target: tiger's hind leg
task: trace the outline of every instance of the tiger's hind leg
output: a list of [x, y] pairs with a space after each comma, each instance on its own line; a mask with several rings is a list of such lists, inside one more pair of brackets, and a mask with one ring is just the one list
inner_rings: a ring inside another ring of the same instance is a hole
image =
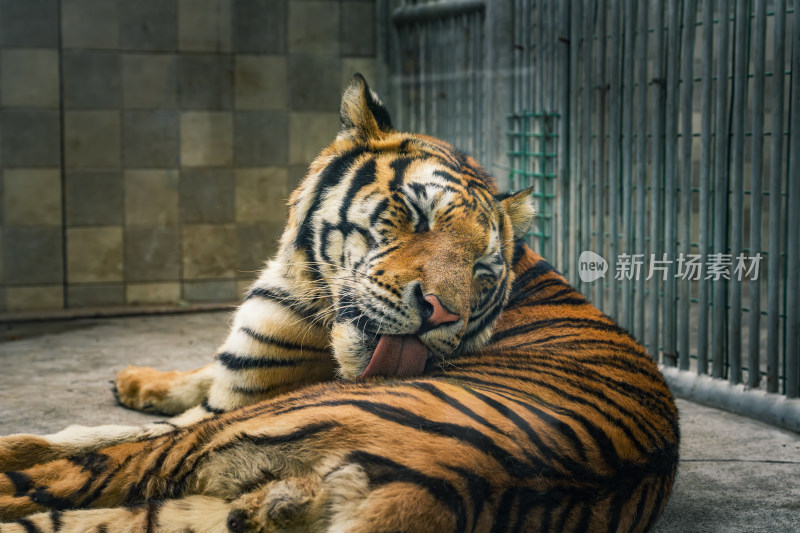
[[185, 469], [191, 470], [195, 460], [204, 456], [201, 450], [210, 434], [215, 432], [178, 429], [160, 437], [146, 438], [105, 448], [96, 452], [75, 455], [41, 464], [22, 470], [0, 472], [0, 522], [20, 519], [33, 514], [42, 512], [114, 507], [170, 498], [179, 498], [199, 493], [180, 479]]
[[139, 487], [129, 481], [118, 483], [117, 476], [128, 478], [149, 464], [174, 461], [173, 453], [163, 454], [165, 448], [172, 452], [187, 451], [172, 447], [175, 443], [167, 438], [157, 442], [135, 443], [135, 454], [129, 445], [91, 455], [39, 466], [24, 472], [6, 472], [0, 476], [0, 521], [15, 521], [0, 524], [0, 533], [40, 531], [49, 532], [119, 531], [186, 532], [265, 532], [291, 530], [318, 530], [314, 522], [329, 499], [320, 498], [321, 477], [315, 474], [268, 482], [245, 493], [224, 498], [217, 495], [176, 493], [175, 486], [158, 482], [156, 477]]
[[[199, 400], [187, 403], [194, 405], [181, 414], [170, 419], [140, 426], [126, 426], [108, 425], [91, 427], [73, 425], [57, 433], [43, 436], [20, 434], [0, 437], [0, 471], [17, 470], [58, 459], [95, 451], [102, 448], [143, 438], [150, 438], [162, 435], [178, 427], [185, 427], [218, 414], [256, 403], [278, 393], [287, 392], [307, 383], [283, 369], [268, 375], [268, 379], [282, 380], [288, 383], [271, 385], [266, 392], [252, 391], [237, 388], [236, 378], [242, 378], [237, 374], [233, 379], [227, 375], [231, 373], [212, 364], [198, 371], [205, 376], [196, 380], [205, 380], [208, 375], [214, 376], [208, 387], [204, 385]], [[324, 361], [304, 373], [310, 382], [321, 381], [331, 373], [332, 362]], [[158, 374], [174, 374], [181, 378], [190, 373], [167, 372]], [[184, 395], [184, 400], [190, 396]]]
[[[104, 425], [98, 426], [85, 426], [73, 425], [54, 434], [42, 435], [17, 434], [0, 437], [0, 472], [28, 468], [34, 465], [80, 454], [93, 452], [102, 448], [143, 438], [153, 438], [177, 428], [191, 425], [220, 412], [207, 406], [206, 399], [215, 395], [211, 390], [214, 379], [214, 363], [198, 370], [186, 372], [160, 372], [154, 369], [130, 367], [121, 372], [117, 380], [116, 391], [120, 402], [130, 407], [146, 411], [181, 413], [173, 418], [139, 426]], [[215, 394], [228, 397], [224, 390]]]
[[105, 425], [92, 427], [73, 425], [57, 433], [42, 436], [26, 434], [19, 434], [0, 437], [0, 473], [27, 469], [34, 466], [82, 454], [91, 453], [103, 448], [142, 439], [152, 439], [173, 431], [178, 428], [194, 424], [212, 416], [210, 412], [202, 407], [195, 407], [178, 416], [171, 419], [138, 426]]
[[184, 498], [160, 501], [153, 501], [135, 506], [85, 510], [52, 511], [38, 513], [11, 523], [0, 524], [0, 533], [29, 533], [33, 531], [44, 533], [84, 533], [88, 531], [104, 531], [108, 533], [138, 531], [145, 531], [157, 533], [182, 533], [189, 531], [196, 533], [229, 533], [233, 531], [249, 531], [240, 527], [236, 519], [236, 515], [232, 514], [233, 504], [222, 499], [199, 495], [192, 495]]
[[129, 366], [118, 372], [114, 384], [114, 393], [120, 403], [129, 408], [141, 411], [167, 415], [176, 415], [200, 404], [207, 396], [214, 379], [214, 363], [199, 369], [190, 371], [161, 371], [148, 367]]

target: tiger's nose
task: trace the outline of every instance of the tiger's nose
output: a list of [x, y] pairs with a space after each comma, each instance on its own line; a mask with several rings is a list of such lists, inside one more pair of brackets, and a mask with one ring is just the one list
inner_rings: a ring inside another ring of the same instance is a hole
[[424, 324], [430, 327], [434, 327], [455, 322], [461, 317], [451, 312], [444, 306], [436, 295], [432, 294], [422, 296], [421, 291], [418, 295], [418, 300], [420, 307], [421, 316]]

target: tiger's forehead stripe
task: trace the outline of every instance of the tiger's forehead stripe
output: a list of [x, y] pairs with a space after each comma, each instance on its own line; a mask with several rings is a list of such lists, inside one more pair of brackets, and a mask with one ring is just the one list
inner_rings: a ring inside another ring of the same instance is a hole
[[346, 220], [346, 216], [347, 210], [358, 192], [375, 182], [377, 167], [375, 157], [369, 157], [361, 164], [355, 172], [351, 180], [348, 190], [340, 204], [339, 216], [342, 221]]
[[366, 148], [362, 146], [358, 146], [334, 158], [319, 174], [313, 191], [312, 200], [305, 212], [304, 218], [299, 226], [297, 235], [295, 239], [295, 244], [298, 248], [305, 249], [310, 249], [313, 239], [313, 233], [310, 223], [310, 219], [319, 208], [321, 204], [323, 196], [328, 190], [340, 182], [341, 178], [347, 171], [355, 160], [361, 155], [366, 152]]
[[390, 141], [377, 141], [372, 145], [376, 152], [388, 153], [394, 151], [405, 157], [409, 156], [420, 159], [427, 159], [438, 160], [451, 172], [461, 177], [459, 181], [468, 186], [475, 185], [481, 188], [485, 188], [492, 194], [496, 193], [494, 181], [473, 158], [459, 151], [444, 141], [423, 135], [414, 135]]

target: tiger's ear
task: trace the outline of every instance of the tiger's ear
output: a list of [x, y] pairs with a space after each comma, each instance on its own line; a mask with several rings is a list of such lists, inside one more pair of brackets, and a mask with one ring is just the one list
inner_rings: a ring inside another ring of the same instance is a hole
[[521, 191], [502, 197], [499, 203], [510, 218], [513, 231], [514, 240], [524, 237], [530, 228], [535, 214], [532, 192], [534, 187], [530, 187]]
[[381, 137], [385, 133], [393, 131], [390, 117], [388, 112], [375, 92], [370, 89], [365, 79], [360, 73], [356, 73], [344, 92], [341, 102], [340, 111], [340, 118], [342, 126], [339, 136], [358, 140], [364, 140]]

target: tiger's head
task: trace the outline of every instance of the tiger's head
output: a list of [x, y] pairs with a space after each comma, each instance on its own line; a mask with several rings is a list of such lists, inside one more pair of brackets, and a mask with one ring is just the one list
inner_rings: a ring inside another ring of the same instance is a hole
[[534, 212], [530, 190], [499, 197], [493, 179], [472, 159], [441, 140], [422, 135], [397, 132], [392, 126], [388, 111], [358, 73], [343, 94], [340, 115], [342, 127], [338, 136], [312, 163], [305, 178], [291, 196], [289, 221], [281, 242], [279, 260], [290, 268], [304, 299], [319, 304], [319, 316], [331, 326], [331, 344], [342, 378], [377, 375], [410, 376], [421, 374], [427, 365], [443, 365], [452, 357], [484, 346], [508, 297], [513, 275], [511, 268], [513, 242], [529, 229]]

